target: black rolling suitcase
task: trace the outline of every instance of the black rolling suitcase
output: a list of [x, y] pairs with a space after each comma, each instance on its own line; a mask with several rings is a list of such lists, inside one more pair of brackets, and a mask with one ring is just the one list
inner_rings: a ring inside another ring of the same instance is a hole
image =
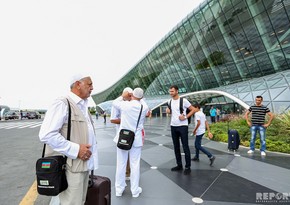
[[89, 183], [89, 185], [87, 193], [85, 205], [110, 205], [111, 203], [111, 182], [109, 178], [103, 176], [99, 176], [93, 175], [93, 171], [90, 176]]
[[238, 131], [234, 129], [229, 129], [229, 122], [227, 123], [228, 127], [228, 150], [230, 151], [234, 151], [234, 152], [238, 150], [240, 142], [240, 139]]
[[237, 130], [231, 129], [233, 130], [228, 130], [228, 150], [230, 151], [234, 151], [238, 150], [240, 142], [240, 139], [239, 134]]

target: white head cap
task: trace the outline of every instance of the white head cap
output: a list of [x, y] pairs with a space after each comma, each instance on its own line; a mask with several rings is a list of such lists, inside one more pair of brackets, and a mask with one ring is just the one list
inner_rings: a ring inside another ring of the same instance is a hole
[[73, 84], [77, 81], [79, 81], [84, 78], [89, 77], [90, 77], [90, 75], [86, 73], [84, 74], [79, 73], [77, 74], [76, 74], [72, 76], [71, 77], [69, 81], [69, 85], [71, 86]]
[[135, 88], [133, 91], [133, 96], [140, 99], [143, 98], [144, 91], [142, 90], [144, 89], [142, 89], [138, 87], [139, 88]]
[[125, 89], [124, 87], [123, 93], [127, 92], [131, 94], [133, 93], [133, 91], [130, 87], [126, 87]]

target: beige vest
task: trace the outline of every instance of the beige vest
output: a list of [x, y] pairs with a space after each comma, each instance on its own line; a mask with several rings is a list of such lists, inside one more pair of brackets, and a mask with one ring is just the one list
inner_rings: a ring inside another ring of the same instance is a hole
[[[71, 107], [71, 130], [70, 141], [71, 141], [78, 144], [87, 144], [89, 136], [88, 135], [88, 128], [87, 121], [81, 110], [78, 107], [74, 101], [69, 97], [67, 97], [70, 103]], [[79, 172], [88, 171], [87, 164], [87, 162], [80, 159], [79, 158], [75, 159], [67, 158], [67, 167], [70, 171], [75, 172]], [[46, 147], [45, 156], [49, 156], [62, 155], [58, 152], [54, 151], [51, 147], [47, 145]], [[60, 131], [61, 135], [67, 138], [68, 123], [64, 123]], [[65, 103], [67, 104], [67, 102], [66, 98], [63, 98], [59, 100], [61, 100]], [[89, 114], [90, 118], [90, 123], [92, 123], [93, 125], [91, 117]]]

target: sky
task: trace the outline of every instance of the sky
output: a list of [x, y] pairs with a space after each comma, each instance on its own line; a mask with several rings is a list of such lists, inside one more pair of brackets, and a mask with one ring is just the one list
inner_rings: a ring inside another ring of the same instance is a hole
[[[69, 92], [69, 81], [72, 76], [79, 73], [87, 73], [91, 75], [94, 88], [92, 95], [107, 89], [119, 80], [131, 69], [168, 33], [190, 13], [205, 0], [24, 0], [0, 0], [0, 105], [5, 105], [15, 109], [47, 109], [56, 98], [65, 95]], [[96, 106], [90, 96], [89, 101], [89, 106]]]

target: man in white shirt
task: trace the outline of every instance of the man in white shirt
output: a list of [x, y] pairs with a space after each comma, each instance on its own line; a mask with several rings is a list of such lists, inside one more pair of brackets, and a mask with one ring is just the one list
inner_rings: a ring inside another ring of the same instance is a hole
[[[72, 77], [70, 84], [71, 91], [68, 96], [57, 99], [47, 111], [39, 133], [40, 141], [47, 144], [46, 149], [46, 156], [57, 155], [61, 154], [67, 156], [66, 175], [69, 187], [58, 195], [59, 199], [61, 205], [79, 205], [85, 203], [88, 185], [89, 175], [89, 171], [93, 170], [98, 168], [98, 158], [96, 138], [92, 119], [88, 110], [88, 96], [89, 98], [93, 89], [93, 84], [91, 78], [87, 75], [78, 74]], [[67, 98], [71, 107], [71, 129], [70, 142], [66, 138], [68, 119], [68, 106]]]
[[[116, 109], [115, 105], [114, 107], [113, 105], [119, 103], [117, 102], [126, 101], [130, 101], [133, 93], [133, 90], [129, 87], [127, 87], [123, 89], [122, 95], [113, 101], [111, 110], [111, 115], [110, 119], [111, 123], [117, 124], [116, 125], [116, 134], [118, 137], [119, 133], [120, 123], [121, 117], [121, 113], [119, 109]], [[126, 179], [130, 180], [130, 163], [128, 158], [126, 169]]]
[[[183, 105], [182, 107], [183, 111], [180, 111], [180, 98], [178, 94], [178, 86], [174, 85], [170, 87], [169, 92], [172, 98], [168, 103], [168, 106], [170, 103], [170, 107], [166, 108], [166, 113], [170, 114], [171, 112], [171, 133], [173, 142], [176, 161], [177, 166], [172, 168], [171, 171], [179, 171], [183, 170], [181, 155], [180, 144], [179, 137], [181, 140], [185, 156], [185, 163], [186, 161], [184, 173], [186, 175], [190, 174], [191, 170], [190, 168], [191, 166], [191, 160], [190, 151], [188, 143], [188, 122], [187, 118], [191, 117], [193, 114], [193, 108], [189, 101], [187, 99], [183, 98]], [[190, 111], [187, 115], [186, 111], [187, 107]]]
[[[142, 131], [145, 120], [146, 115], [148, 111], [148, 107], [145, 103], [143, 104], [139, 101], [143, 98], [143, 90], [140, 88], [135, 88], [132, 97], [131, 101], [121, 101], [117, 102], [113, 105], [117, 109], [121, 111], [121, 115], [120, 126], [118, 133], [122, 129], [127, 129], [135, 132], [135, 136], [132, 148], [129, 150], [124, 150], [117, 147], [117, 162], [115, 184], [116, 196], [122, 196], [126, 186], [125, 178], [125, 174], [126, 166], [129, 153], [131, 173], [130, 179], [132, 197], [139, 197], [139, 195], [142, 191], [142, 187], [139, 187], [140, 173], [140, 168], [141, 150], [143, 145], [142, 136]], [[117, 135], [114, 140], [116, 142], [119, 140]], [[140, 119], [138, 125], [137, 124], [138, 119], [139, 115], [140, 115]], [[143, 106], [141, 114], [140, 113], [142, 105]]]
[[199, 151], [201, 151], [207, 155], [210, 161], [210, 165], [211, 167], [215, 159], [215, 156], [214, 156], [207, 150], [203, 147], [201, 145], [202, 137], [204, 136], [206, 128], [208, 130], [208, 134], [211, 139], [213, 136], [210, 130], [208, 122], [207, 122], [205, 114], [201, 111], [200, 110], [200, 105], [197, 103], [193, 104], [194, 114], [195, 127], [193, 131], [193, 135], [196, 137], [195, 142], [195, 146], [196, 152], [195, 157], [191, 160], [195, 161], [199, 161]]

